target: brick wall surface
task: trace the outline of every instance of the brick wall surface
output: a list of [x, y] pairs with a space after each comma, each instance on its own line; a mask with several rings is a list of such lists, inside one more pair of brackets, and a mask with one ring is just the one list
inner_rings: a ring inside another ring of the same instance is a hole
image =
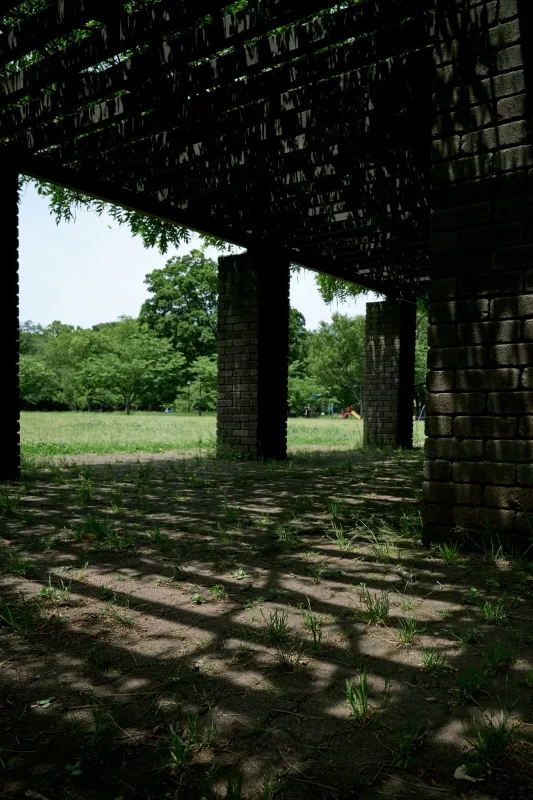
[[218, 380], [217, 433], [218, 441], [251, 458], [286, 458], [287, 387], [288, 377], [289, 286], [289, 264], [263, 254], [244, 253], [219, 259], [218, 354]]
[[2, 380], [2, 390], [0, 394], [0, 481], [17, 480], [20, 476], [19, 411], [19, 392], [18, 357], [19, 350], [18, 287], [18, 202], [17, 173], [3, 167], [0, 171], [0, 188], [3, 200], [2, 214], [0, 216], [0, 230], [2, 278], [2, 287], [0, 321], [0, 373]]
[[427, 542], [463, 535], [500, 534], [511, 544], [521, 546], [531, 534], [533, 519], [533, 386], [533, 153], [528, 111], [531, 94], [528, 66], [523, 57], [522, 42], [527, 40], [528, 5], [512, 0], [493, 2], [462, 2], [437, 0], [436, 77], [432, 180], [430, 310], [426, 440], [424, 536]]
[[412, 303], [388, 301], [366, 304], [366, 317], [365, 373], [363, 399], [364, 443], [389, 446], [412, 447], [412, 424], [414, 388], [414, 360], [416, 308]]

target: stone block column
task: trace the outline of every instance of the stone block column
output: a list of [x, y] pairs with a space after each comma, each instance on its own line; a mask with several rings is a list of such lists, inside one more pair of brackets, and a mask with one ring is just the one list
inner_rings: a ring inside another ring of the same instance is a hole
[[238, 255], [219, 258], [218, 368], [217, 438], [220, 445], [226, 445], [252, 459], [262, 458], [284, 459], [287, 451], [288, 350], [289, 346], [289, 264], [269, 252], [249, 252]]
[[18, 371], [19, 353], [18, 272], [18, 176], [15, 171], [0, 165], [0, 195], [2, 199], [2, 213], [0, 217], [0, 279], [1, 283], [0, 300], [0, 377], [2, 388], [0, 395], [0, 482], [20, 479], [19, 403], [19, 375]]
[[498, 3], [480, 2], [467, 8], [441, 0], [436, 5], [437, 46], [434, 53], [436, 81], [432, 179], [430, 310], [424, 528], [425, 543], [459, 538], [471, 543], [496, 536], [503, 544], [521, 548], [530, 545], [533, 516], [533, 231], [532, 139], [527, 109], [531, 101], [531, 88], [522, 50], [522, 41], [529, 47], [528, 19], [530, 10], [513, 0]]
[[415, 303], [395, 301], [387, 301], [366, 304], [366, 331], [365, 372], [363, 398], [364, 442], [369, 444], [408, 448], [412, 447], [414, 383], [414, 368], [416, 309]]

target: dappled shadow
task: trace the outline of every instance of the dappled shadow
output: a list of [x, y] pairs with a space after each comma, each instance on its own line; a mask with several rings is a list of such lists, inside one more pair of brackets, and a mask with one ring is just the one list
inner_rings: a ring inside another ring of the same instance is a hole
[[[5, 540], [3, 594], [18, 620], [31, 619], [25, 636], [14, 635], [3, 608], [1, 681], [3, 688], [1, 757], [7, 797], [22, 797], [28, 789], [52, 798], [140, 798], [225, 796], [226, 779], [243, 771], [245, 796], [259, 798], [266, 775], [286, 798], [404, 796], [437, 797], [446, 789], [453, 793], [453, 770], [463, 762], [465, 743], [461, 720], [482, 708], [497, 709], [515, 702], [514, 713], [528, 723], [530, 714], [525, 681], [531, 667], [524, 599], [530, 577], [522, 565], [503, 560], [495, 548], [491, 562], [480, 556], [464, 557], [461, 564], [446, 564], [437, 553], [419, 549], [420, 454], [375, 452], [301, 455], [284, 464], [219, 463], [205, 458], [90, 467], [40, 467], [6, 492], [2, 522]], [[519, 657], [512, 670], [488, 676], [485, 691], [470, 702], [458, 694], [457, 671], [480, 663], [495, 633], [505, 649]], [[187, 767], [172, 767], [168, 735], [172, 724], [182, 733], [189, 714], [197, 714], [200, 731], [208, 726], [211, 712], [217, 730], [211, 747], [197, 747]], [[350, 715], [345, 696], [346, 680], [355, 681], [364, 665], [369, 669], [371, 706], [383, 708], [369, 724], [358, 724]], [[513, 625], [488, 628], [473, 586], [485, 602], [495, 603], [505, 593]], [[421, 726], [420, 748], [407, 759], [408, 777], [398, 771], [401, 738], [415, 719]], [[391, 607], [383, 625], [369, 625], [364, 617], [366, 590], [372, 601], [386, 593]], [[422, 667], [422, 653], [429, 647], [446, 654], [446, 669], [429, 672]], [[412, 643], [402, 648], [397, 637], [400, 621], [416, 616], [418, 630]], [[284, 642], [269, 640], [268, 623], [277, 612], [290, 627]], [[322, 641], [315, 650], [300, 607], [318, 615]], [[481, 645], [460, 644], [453, 636], [473, 625], [487, 636]], [[35, 599], [50, 576], [56, 597]], [[495, 787], [506, 778], [505, 767], [492, 778]]]

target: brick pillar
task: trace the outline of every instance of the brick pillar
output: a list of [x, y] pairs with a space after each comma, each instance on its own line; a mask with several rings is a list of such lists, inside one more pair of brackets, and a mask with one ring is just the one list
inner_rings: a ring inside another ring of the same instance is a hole
[[17, 172], [0, 165], [0, 195], [2, 199], [2, 212], [0, 216], [0, 238], [1, 246], [0, 255], [1, 273], [0, 312], [0, 375], [2, 388], [0, 392], [0, 482], [20, 479], [19, 409], [19, 379], [18, 370], [19, 348], [18, 289], [18, 201]]
[[436, 10], [437, 33], [440, 43], [436, 49], [436, 117], [434, 129], [432, 181], [429, 361], [426, 439], [424, 542], [463, 537], [472, 542], [488, 535], [519, 547], [529, 544], [533, 514], [533, 232], [531, 217], [533, 209], [533, 153], [526, 109], [531, 96], [522, 56], [523, 21], [517, 0], [480, 4], [459, 13], [457, 4], [438, 0]]
[[289, 318], [289, 263], [263, 253], [248, 252], [240, 255], [219, 258], [218, 367], [217, 436], [219, 444], [227, 445], [251, 458], [285, 458], [287, 450], [286, 434], [287, 416]]
[[414, 383], [414, 370], [416, 307], [414, 303], [387, 301], [366, 304], [366, 330], [365, 373], [363, 399], [364, 443], [408, 448], [412, 447]]

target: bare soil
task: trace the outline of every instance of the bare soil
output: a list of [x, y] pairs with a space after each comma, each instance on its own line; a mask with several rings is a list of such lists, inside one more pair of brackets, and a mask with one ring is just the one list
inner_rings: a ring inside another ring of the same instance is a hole
[[[454, 564], [420, 545], [421, 453], [316, 452], [293, 455], [286, 464], [222, 462], [202, 458], [154, 459], [102, 464], [36, 464], [26, 472], [22, 484], [0, 487], [1, 562], [0, 651], [0, 797], [57, 800], [146, 800], [160, 798], [325, 798], [332, 800], [395, 798], [531, 798], [533, 794], [532, 744], [533, 700], [532, 563], [503, 554], [497, 541], [483, 553], [460, 553]], [[507, 747], [481, 756], [467, 740], [475, 730], [499, 729], [502, 713], [512, 734]], [[347, 680], [357, 689], [366, 669], [370, 710], [356, 720], [345, 697]], [[367, 618], [367, 604], [388, 599], [389, 611], [377, 625]], [[302, 609], [315, 613], [321, 642], [314, 643]], [[456, 769], [466, 763], [482, 782], [454, 779]], [[446, 657], [439, 669], [427, 670], [428, 648]], [[416, 626], [411, 641], [400, 642], [401, 624]], [[483, 675], [482, 685], [472, 689], [472, 671]], [[276, 638], [271, 621], [287, 625]], [[475, 629], [473, 644], [458, 640]], [[242, 794], [234, 788], [242, 773]]]

